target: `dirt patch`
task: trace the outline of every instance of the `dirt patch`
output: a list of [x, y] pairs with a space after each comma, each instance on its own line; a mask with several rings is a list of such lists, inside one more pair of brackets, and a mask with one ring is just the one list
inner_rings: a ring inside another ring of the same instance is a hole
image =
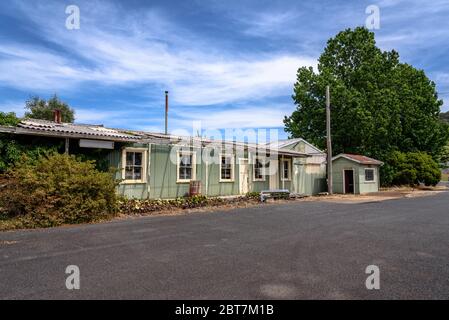
[[338, 195], [315, 197], [310, 197], [305, 201], [322, 201], [344, 203], [355, 203], [374, 202], [397, 199], [404, 198], [411, 198], [429, 196], [440, 194], [440, 193], [449, 191], [447, 188], [433, 187], [435, 188], [429, 189], [397, 188], [393, 188], [373, 193], [357, 195], [340, 194]]

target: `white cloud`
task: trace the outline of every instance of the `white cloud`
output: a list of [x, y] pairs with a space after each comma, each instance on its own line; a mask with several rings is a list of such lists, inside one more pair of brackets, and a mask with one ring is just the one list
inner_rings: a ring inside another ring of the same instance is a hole
[[171, 124], [176, 127], [188, 128], [192, 127], [193, 122], [200, 122], [203, 129], [233, 129], [256, 128], [272, 128], [283, 127], [283, 119], [285, 115], [289, 115], [294, 109], [294, 105], [274, 103], [272, 105], [264, 106], [245, 106], [238, 109], [224, 109], [206, 113], [199, 110], [183, 109], [185, 110], [176, 110], [175, 116], [174, 120], [170, 120]]
[[[243, 99], [250, 100], [289, 94], [294, 81], [297, 68], [306, 65], [316, 66], [315, 58], [276, 53], [268, 55], [256, 55], [240, 56], [220, 51], [210, 43], [206, 43], [164, 19], [163, 14], [150, 11], [123, 16], [116, 7], [95, 1], [96, 12], [107, 12], [107, 24], [95, 20], [88, 13], [89, 4], [81, 6], [81, 30], [66, 30], [57, 19], [49, 19], [48, 15], [56, 8], [42, 4], [28, 16], [41, 28], [40, 34], [45, 36], [46, 40], [64, 48], [71, 56], [38, 46], [28, 46], [21, 43], [4, 43], [0, 50], [4, 57], [0, 62], [0, 84], [27, 90], [77, 90], [81, 84], [92, 82], [113, 86], [131, 86], [135, 84], [150, 83], [170, 90], [172, 102], [184, 105], [207, 105], [236, 102]], [[80, 56], [81, 60], [71, 58]]]

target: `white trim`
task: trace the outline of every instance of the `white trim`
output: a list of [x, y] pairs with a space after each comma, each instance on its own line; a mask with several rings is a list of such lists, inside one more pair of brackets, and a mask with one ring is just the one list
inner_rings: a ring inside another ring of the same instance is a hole
[[[190, 183], [190, 181], [192, 181], [196, 180], [196, 153], [195, 151], [177, 150], [177, 159], [176, 172], [176, 176], [177, 178], [176, 183]], [[180, 155], [192, 155], [192, 175], [191, 179], [180, 179], [179, 175]]]
[[[222, 153], [220, 154], [219, 165], [219, 182], [224, 182], [222, 183], [230, 182], [234, 182], [235, 180], [235, 157], [233, 153]], [[229, 179], [222, 179], [222, 157], [231, 157], [231, 178]]]
[[[374, 168], [364, 168], [364, 182], [367, 183], [377, 183], [376, 176], [377, 176], [376, 173], [376, 169]], [[373, 180], [366, 180], [366, 170], [372, 170], [373, 172]]]
[[349, 168], [344, 168], [342, 172], [343, 178], [343, 194], [347, 194], [345, 184], [345, 171], [352, 171], [353, 173], [353, 193], [351, 194], [355, 194], [356, 193], [355, 180], [356, 182], [355, 175], [355, 169], [353, 168], [347, 169]]
[[[148, 165], [147, 160], [148, 148], [126, 147], [122, 149], [121, 162], [121, 175], [122, 179], [121, 184], [131, 184], [146, 183], [147, 181], [147, 171]], [[130, 179], [125, 179], [126, 157], [126, 153], [129, 152], [142, 153], [142, 178], [138, 180]]]
[[[292, 177], [292, 159], [290, 158], [284, 158], [282, 159], [281, 160], [281, 181], [291, 181]], [[284, 162], [289, 162], [288, 178], [286, 180], [284, 177]]]
[[[294, 139], [288, 139], [292, 141], [288, 141], [281, 142], [277, 141], [277, 146], [278, 144], [279, 149], [281, 149], [296, 143], [303, 142], [313, 149], [317, 150], [317, 154], [324, 154], [324, 151], [323, 151], [319, 149], [315, 146], [309, 142], [302, 138], [298, 138]], [[272, 143], [276, 145], [276, 141]], [[312, 154], [314, 153], [309, 153]]]
[[266, 181], [265, 166], [265, 164], [263, 164], [262, 169], [261, 167], [262, 173], [262, 178], [257, 178], [256, 180], [255, 175], [256, 167], [255, 167], [257, 159], [259, 162], [263, 163], [263, 162], [259, 160], [259, 159], [263, 158], [259, 156], [253, 156], [253, 160], [252, 171], [252, 179], [254, 182], [265, 181]]

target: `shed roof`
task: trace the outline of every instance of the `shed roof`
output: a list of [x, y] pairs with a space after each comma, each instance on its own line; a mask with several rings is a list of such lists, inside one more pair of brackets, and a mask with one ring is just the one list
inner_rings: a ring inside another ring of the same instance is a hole
[[334, 161], [340, 158], [344, 158], [357, 163], [367, 165], [383, 165], [383, 162], [366, 156], [354, 154], [342, 153], [332, 158], [333, 162]]

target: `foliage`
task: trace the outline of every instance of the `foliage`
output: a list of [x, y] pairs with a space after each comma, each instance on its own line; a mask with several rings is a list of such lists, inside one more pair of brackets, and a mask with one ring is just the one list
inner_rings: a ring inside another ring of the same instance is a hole
[[248, 192], [247, 194], [246, 192], [246, 196], [248, 199], [259, 200], [260, 198], [260, 193], [258, 192]]
[[9, 113], [1, 112], [0, 110], [0, 125], [7, 126], [16, 126], [20, 121], [20, 120], [16, 115], [14, 112], [7, 112]]
[[443, 164], [449, 164], [449, 144], [445, 146], [442, 151], [439, 158], [439, 162]]
[[60, 225], [66, 223], [80, 223], [93, 221], [113, 215], [116, 211], [116, 187], [118, 182], [113, 179], [113, 174], [96, 171], [94, 161], [81, 162], [73, 156], [55, 153], [50, 155], [40, 157], [37, 161], [29, 161], [24, 159], [6, 173], [7, 180], [0, 193], [0, 204], [3, 217], [14, 218], [20, 222], [20, 227], [46, 227]]
[[56, 93], [54, 96], [47, 101], [36, 96], [29, 99], [26, 103], [25, 109], [30, 110], [25, 113], [25, 117], [30, 118], [47, 120], [52, 121], [54, 120], [54, 110], [57, 109], [61, 110], [62, 118], [62, 122], [68, 122], [73, 123], [75, 119], [75, 111], [57, 97]]
[[384, 177], [383, 178], [387, 184], [396, 185], [405, 185], [416, 186], [423, 182], [426, 186], [435, 185], [440, 181], [441, 173], [438, 163], [435, 162], [430, 155], [420, 152], [415, 152], [403, 153], [398, 151], [394, 151], [389, 154], [385, 163]]
[[448, 140], [449, 134], [449, 126], [438, 119], [442, 102], [438, 98], [434, 83], [430, 81], [422, 70], [418, 70], [407, 64], [399, 62], [399, 54], [395, 51], [383, 52], [376, 45], [373, 33], [362, 27], [353, 30], [347, 29], [328, 41], [327, 46], [319, 59], [317, 74], [312, 68], [301, 67], [297, 73], [297, 81], [294, 86], [293, 98], [297, 108], [290, 117], [284, 119], [286, 130], [293, 137], [302, 137], [325, 149], [326, 128], [325, 123], [325, 87], [330, 84], [332, 112], [332, 140], [334, 153], [358, 153], [384, 160], [391, 151], [398, 150], [405, 152], [426, 152], [436, 159]]
[[209, 207], [242, 203], [245, 203], [249, 201], [260, 201], [259, 193], [253, 192], [240, 197], [231, 198], [207, 197], [203, 195], [197, 195], [189, 197], [181, 197], [174, 199], [147, 199], [143, 200], [123, 198], [118, 201], [118, 209], [121, 213], [129, 215], [140, 214], [145, 214], [164, 211], [164, 210], [183, 209], [188, 209], [208, 206]]
[[13, 167], [24, 155], [30, 161], [35, 161], [41, 156], [62, 149], [62, 142], [54, 139], [48, 139], [36, 137], [31, 138], [29, 137], [20, 137], [7, 134], [0, 134], [0, 173], [4, 173], [9, 168]]

